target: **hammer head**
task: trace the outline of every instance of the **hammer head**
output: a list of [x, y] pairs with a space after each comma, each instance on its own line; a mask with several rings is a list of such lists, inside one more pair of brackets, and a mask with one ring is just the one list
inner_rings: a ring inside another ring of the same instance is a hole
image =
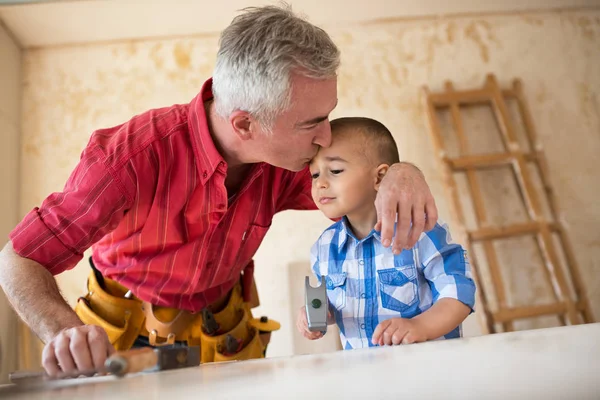
[[321, 276], [321, 281], [319, 286], [313, 288], [310, 284], [309, 277], [305, 276], [305, 306], [309, 330], [314, 332], [319, 331], [325, 334], [327, 330], [327, 323], [328, 301], [326, 287], [325, 276]]

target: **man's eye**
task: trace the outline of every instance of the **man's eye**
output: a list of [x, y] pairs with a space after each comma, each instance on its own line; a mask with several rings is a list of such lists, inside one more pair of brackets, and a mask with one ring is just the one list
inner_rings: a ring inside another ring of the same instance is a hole
[[340, 169], [337, 170], [331, 170], [331, 172], [334, 176], [335, 175], [339, 174], [344, 171]]
[[318, 178], [319, 176], [319, 174], [317, 173], [313, 173], [315, 174], [311, 174], [311, 177], [313, 180]]

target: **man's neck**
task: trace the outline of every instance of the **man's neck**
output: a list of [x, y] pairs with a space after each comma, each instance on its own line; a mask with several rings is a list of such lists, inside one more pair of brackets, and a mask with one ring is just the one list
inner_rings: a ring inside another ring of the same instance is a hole
[[248, 163], [243, 160], [242, 144], [241, 140], [237, 137], [228, 124], [228, 121], [219, 116], [216, 112], [214, 102], [211, 100], [204, 103], [208, 127], [215, 146], [217, 150], [224, 159], [227, 165], [227, 174], [225, 183], [228, 193], [228, 197], [234, 196], [241, 187], [243, 182], [251, 168], [252, 164]]
[[218, 151], [228, 165], [228, 170], [233, 170], [243, 165], [248, 163], [244, 161], [242, 146], [242, 142], [235, 134], [229, 125], [227, 120], [217, 114], [213, 100], [209, 100], [204, 103], [204, 105], [208, 127], [215, 146]]

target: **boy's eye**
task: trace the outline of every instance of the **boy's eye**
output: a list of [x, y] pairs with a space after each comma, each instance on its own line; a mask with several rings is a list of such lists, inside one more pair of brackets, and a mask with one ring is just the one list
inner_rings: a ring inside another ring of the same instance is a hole
[[319, 174], [317, 173], [313, 173], [312, 175], [311, 173], [311, 177], [313, 180], [318, 178], [319, 176]]
[[335, 175], [339, 174], [344, 171], [340, 169], [337, 170], [331, 170], [331, 172], [334, 176]]

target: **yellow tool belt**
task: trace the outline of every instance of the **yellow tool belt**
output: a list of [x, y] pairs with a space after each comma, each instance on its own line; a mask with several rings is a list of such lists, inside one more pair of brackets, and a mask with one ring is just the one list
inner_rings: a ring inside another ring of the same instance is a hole
[[[126, 298], [127, 289], [115, 281], [105, 278], [101, 286], [92, 270], [87, 283], [88, 294], [79, 298], [74, 310], [84, 324], [97, 325], [104, 329], [116, 350], [126, 350], [132, 347], [138, 336], [147, 337], [150, 345], [157, 346], [183, 342], [188, 345], [201, 347], [201, 363], [264, 358], [271, 332], [279, 329], [280, 324], [276, 321], [262, 317], [258, 319], [253, 318], [251, 310], [253, 301], [244, 301], [242, 294], [242, 285], [238, 282], [227, 297], [222, 300], [218, 310], [208, 315], [169, 308], [153, 306], [136, 298]], [[203, 319], [205, 316], [218, 326], [211, 336], [206, 331]]]

